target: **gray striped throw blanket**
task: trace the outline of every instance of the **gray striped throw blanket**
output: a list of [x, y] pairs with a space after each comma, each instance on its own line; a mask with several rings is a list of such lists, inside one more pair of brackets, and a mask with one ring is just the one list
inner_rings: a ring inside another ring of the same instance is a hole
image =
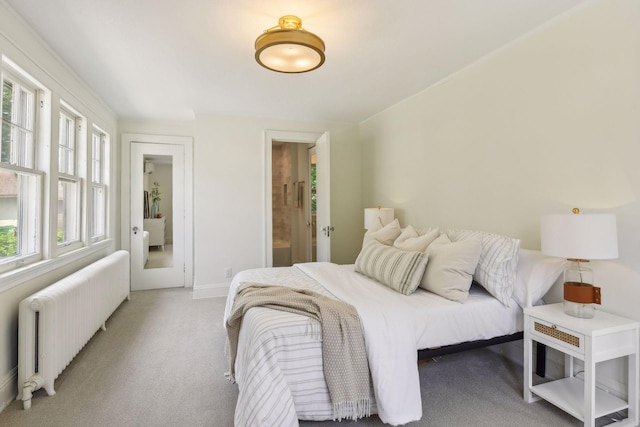
[[320, 322], [322, 331], [324, 374], [333, 407], [333, 419], [338, 420], [346, 418], [356, 419], [369, 416], [371, 411], [370, 390], [370, 373], [359, 316], [353, 306], [324, 296], [311, 291], [256, 283], [243, 283], [237, 291], [232, 310], [226, 322], [229, 366], [228, 378], [234, 382], [234, 371], [240, 328], [244, 314], [252, 307], [263, 307], [295, 313], [315, 319]]

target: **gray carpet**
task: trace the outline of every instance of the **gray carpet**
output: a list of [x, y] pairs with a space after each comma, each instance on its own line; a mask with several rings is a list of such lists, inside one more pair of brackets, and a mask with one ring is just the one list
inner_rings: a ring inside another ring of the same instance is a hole
[[[229, 383], [223, 378], [226, 368], [223, 350], [225, 334], [221, 324], [225, 301], [220, 298], [193, 300], [190, 291], [182, 289], [165, 290], [133, 292], [131, 301], [125, 301], [107, 322], [107, 332], [99, 331], [72, 362], [56, 381], [56, 395], [48, 397], [43, 390], [36, 392], [30, 411], [23, 411], [21, 402], [14, 402], [0, 414], [0, 426], [183, 426], [232, 426], [238, 387]], [[442, 357], [420, 366], [424, 418], [411, 426], [581, 426], [580, 422], [546, 402], [527, 404], [522, 399], [522, 368], [490, 350], [483, 349]], [[377, 416], [356, 422], [301, 422], [301, 426], [383, 426]]]

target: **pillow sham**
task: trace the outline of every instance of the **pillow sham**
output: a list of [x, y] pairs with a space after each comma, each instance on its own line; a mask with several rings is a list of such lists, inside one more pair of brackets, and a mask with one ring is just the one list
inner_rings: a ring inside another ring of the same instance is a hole
[[562, 273], [568, 261], [561, 258], [551, 257], [543, 255], [540, 251], [520, 249], [516, 278], [514, 285], [513, 298], [521, 308], [527, 307], [527, 290], [531, 295], [530, 304], [532, 305], [540, 301], [553, 285]]
[[428, 255], [423, 252], [415, 251], [404, 251], [384, 244], [377, 241], [372, 241], [363, 247], [355, 262], [355, 271], [374, 279], [392, 289], [405, 295], [408, 295], [414, 292], [418, 286], [423, 276], [428, 259]]
[[446, 234], [442, 234], [428, 246], [426, 252], [430, 258], [422, 280], [419, 286], [424, 289], [434, 293], [450, 300], [462, 303], [467, 299], [474, 272], [478, 263], [482, 248], [480, 240], [474, 239], [468, 239], [452, 243]]
[[452, 242], [470, 239], [479, 239], [482, 243], [482, 250], [479, 261], [474, 274], [474, 279], [505, 306], [510, 306], [510, 302], [516, 277], [516, 270], [518, 262], [518, 252], [521, 240], [486, 232], [469, 230], [447, 230], [446, 232]]
[[439, 229], [432, 230], [425, 234], [421, 235], [415, 230], [413, 226], [408, 225], [396, 239], [393, 243], [393, 246], [401, 250], [416, 251], [425, 251], [429, 245], [439, 236]]
[[371, 229], [366, 232], [363, 241], [363, 247], [367, 244], [374, 240], [384, 244], [390, 247], [401, 233], [401, 231], [398, 219], [393, 219], [395, 220], [388, 224], [383, 227], [378, 223]]

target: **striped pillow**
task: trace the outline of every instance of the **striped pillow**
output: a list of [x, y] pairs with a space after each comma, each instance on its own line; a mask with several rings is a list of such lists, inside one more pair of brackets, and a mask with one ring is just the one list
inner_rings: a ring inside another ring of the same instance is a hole
[[471, 238], [480, 239], [482, 243], [482, 250], [479, 261], [474, 274], [474, 279], [492, 295], [506, 306], [510, 306], [510, 302], [516, 277], [520, 240], [487, 232], [468, 230], [445, 230], [452, 242], [464, 240]]
[[355, 271], [374, 279], [392, 289], [405, 295], [408, 295], [414, 292], [420, 283], [426, 267], [428, 258], [427, 254], [423, 252], [413, 251], [404, 251], [381, 243], [376, 241], [372, 241], [364, 246], [357, 258], [355, 265]]

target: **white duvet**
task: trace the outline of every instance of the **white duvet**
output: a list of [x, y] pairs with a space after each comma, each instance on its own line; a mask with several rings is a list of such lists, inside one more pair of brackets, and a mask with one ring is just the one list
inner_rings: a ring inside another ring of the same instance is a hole
[[[522, 329], [522, 318], [515, 303], [509, 309], [481, 290], [472, 291], [466, 304], [452, 302], [420, 289], [410, 296], [402, 295], [354, 271], [352, 266], [344, 266], [328, 263], [298, 264], [292, 268], [258, 269], [240, 273], [232, 283], [225, 313], [225, 321], [231, 310], [236, 288], [244, 281], [308, 288], [325, 295], [329, 294], [356, 307], [362, 323], [378, 415], [383, 422], [393, 425], [399, 425], [420, 419], [423, 414], [417, 365], [417, 350], [510, 334]], [[288, 313], [278, 314], [278, 322], [290, 322], [277, 333], [263, 325], [272, 310], [260, 309], [246, 319], [244, 324], [253, 324], [256, 330], [251, 335], [244, 326], [241, 330], [241, 343], [245, 348], [239, 350], [236, 368], [239, 391], [239, 398], [236, 410], [236, 425], [297, 425], [297, 419], [330, 419], [331, 415], [322, 411], [330, 407], [326, 387], [310, 386], [315, 381], [320, 384], [324, 373], [313, 364], [321, 364], [321, 342], [315, 348], [309, 336], [300, 336], [310, 321], [306, 318]], [[298, 335], [289, 353], [283, 352], [277, 357], [272, 355], [286, 347], [292, 335]], [[320, 391], [311, 398], [304, 398], [312, 388]], [[296, 357], [301, 350], [305, 357]], [[289, 327], [286, 337], [281, 333]], [[300, 392], [295, 389], [304, 383]], [[303, 350], [293, 346], [301, 344]]]

